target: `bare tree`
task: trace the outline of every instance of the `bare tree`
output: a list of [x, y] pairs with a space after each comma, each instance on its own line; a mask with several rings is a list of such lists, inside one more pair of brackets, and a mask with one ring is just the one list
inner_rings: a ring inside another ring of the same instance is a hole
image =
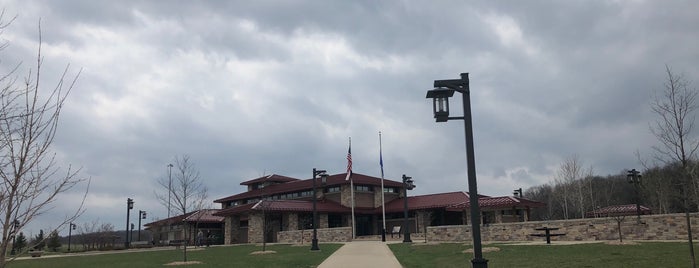
[[696, 194], [697, 184], [692, 176], [693, 172], [691, 163], [696, 157], [696, 152], [699, 147], [699, 140], [691, 136], [694, 127], [695, 113], [697, 106], [696, 101], [698, 90], [689, 88], [689, 83], [683, 76], [673, 73], [670, 67], [666, 66], [667, 79], [662, 90], [657, 91], [651, 106], [653, 112], [659, 117], [651, 127], [651, 131], [661, 144], [653, 147], [656, 159], [667, 164], [679, 163], [683, 171], [681, 178], [683, 203], [685, 212], [692, 267], [696, 267], [696, 263], [692, 240], [691, 223], [689, 215], [689, 194], [687, 189], [693, 188]]
[[617, 222], [617, 224], [618, 234], [620, 243], [623, 243], [623, 238], [621, 228], [621, 224], [624, 220], [625, 219], [625, 215], [615, 215], [611, 217]]
[[[22, 83], [18, 83], [14, 73], [19, 69], [13, 68], [11, 72], [0, 76], [0, 170], [0, 224], [2, 224], [2, 241], [0, 241], [0, 268], [6, 265], [6, 253], [13, 236], [26, 225], [50, 209], [58, 195], [69, 190], [86, 179], [77, 178], [78, 171], [70, 167], [62, 172], [55, 161], [55, 154], [50, 149], [58, 129], [59, 117], [64, 104], [80, 73], [79, 71], [72, 79], [67, 79], [70, 65], [66, 66], [56, 85], [46, 90], [40, 83], [42, 74], [41, 29], [39, 25], [38, 49], [36, 65], [29, 69]], [[57, 226], [58, 230], [74, 219], [83, 211], [81, 203], [72, 216], [66, 216]], [[9, 25], [3, 22], [4, 12], [0, 16], [0, 31]]]
[[[199, 172], [195, 165], [187, 154], [180, 157], [176, 156], [172, 180], [171, 185], [168, 178], [162, 178], [157, 182], [161, 188], [161, 192], [156, 192], [156, 197], [165, 207], [169, 207], [169, 200], [168, 195], [171, 197], [173, 204], [172, 208], [178, 213], [185, 215], [190, 212], [200, 210], [205, 207], [205, 204], [208, 197], [208, 190], [204, 185]], [[183, 256], [185, 263], [187, 260], [187, 243], [184, 244]], [[192, 235], [188, 229], [185, 233], [185, 240], [190, 242]]]

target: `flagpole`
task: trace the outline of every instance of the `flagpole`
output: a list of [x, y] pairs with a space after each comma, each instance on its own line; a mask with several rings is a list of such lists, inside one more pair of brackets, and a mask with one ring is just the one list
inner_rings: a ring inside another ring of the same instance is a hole
[[385, 238], [386, 234], [386, 222], [385, 205], [385, 201], [384, 197], [385, 193], [384, 188], [384, 174], [382, 156], [382, 149], [381, 132], [379, 132], [380, 152], [380, 156], [381, 178], [381, 193], [382, 211], [383, 223], [382, 238], [383, 243], [387, 240]]
[[348, 162], [347, 167], [347, 171], [346, 180], [350, 180], [351, 194], [351, 203], [352, 223], [352, 238], [354, 239], [356, 238], [355, 205], [354, 188], [352, 176], [352, 168], [351, 147], [351, 137], [349, 137], [349, 143], [347, 159]]

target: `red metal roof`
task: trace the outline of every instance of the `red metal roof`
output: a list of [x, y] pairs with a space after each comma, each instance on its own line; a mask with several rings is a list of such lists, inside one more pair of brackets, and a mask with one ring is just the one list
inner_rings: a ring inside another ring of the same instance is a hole
[[[483, 197], [479, 198], [478, 203], [479, 207], [484, 208], [499, 208], [522, 207], [543, 207], [547, 205], [544, 203], [516, 197], [510, 196], [502, 196], [500, 197]], [[453, 210], [458, 210], [468, 208], [470, 207], [470, 202], [467, 200], [466, 202], [460, 203], [449, 207], [448, 209]]]
[[183, 214], [160, 220], [144, 224], [145, 227], [165, 225], [186, 221], [187, 222], [213, 223], [224, 222], [225, 218], [213, 215], [220, 211], [216, 209], [205, 209], [207, 210], [202, 210], [190, 212]]
[[[257, 198], [276, 194], [302, 191], [307, 190], [311, 190], [313, 187], [313, 179], [307, 179], [305, 180], [296, 180], [283, 183], [270, 185], [261, 189], [257, 189], [230, 196], [215, 200], [216, 203], [221, 203], [252, 198]], [[352, 179], [355, 185], [364, 185], [381, 186], [381, 180], [382, 179], [353, 172]], [[346, 173], [342, 173], [329, 176], [324, 187], [347, 184], [351, 183], [346, 180]], [[383, 184], [387, 187], [402, 187], [403, 183], [386, 179], [385, 179]], [[320, 179], [317, 177], [317, 183], [320, 184]]]
[[275, 182], [282, 183], [299, 180], [294, 178], [279, 175], [275, 174], [260, 177], [252, 180], [241, 182], [240, 185], [249, 185], [262, 182]]
[[[437, 208], [445, 208], [455, 204], [467, 202], [469, 197], [468, 193], [464, 192], [452, 192], [448, 193], [444, 193], [416, 196], [408, 196], [408, 208], [411, 210], [415, 210]], [[402, 212], [404, 209], [404, 198], [397, 198], [386, 204], [386, 212], [394, 213], [395, 212]], [[380, 206], [377, 210], [381, 211]]]
[[[280, 212], [278, 211], [289, 212], [313, 212], [313, 205], [312, 201], [292, 200], [264, 200], [253, 204], [248, 204], [227, 209], [222, 210], [214, 215], [225, 216], [239, 214], [253, 210], [261, 211], [262, 210]], [[329, 213], [347, 213], [351, 212], [351, 209], [331, 201], [319, 201], [316, 204], [316, 208], [318, 212]]]
[[[597, 216], [606, 217], [610, 216], [614, 216], [637, 215], [637, 208], [636, 204], [627, 204], [623, 205], [615, 205], [606, 207], [591, 211], [586, 213], [588, 217]], [[646, 206], [640, 205], [641, 214], [651, 214], [652, 210]]]
[[214, 215], [212, 215], [220, 210], [214, 209], [203, 209], [205, 210], [200, 210], [187, 216], [183, 221], [189, 222], [212, 223], [216, 223], [223, 222], [226, 218]]

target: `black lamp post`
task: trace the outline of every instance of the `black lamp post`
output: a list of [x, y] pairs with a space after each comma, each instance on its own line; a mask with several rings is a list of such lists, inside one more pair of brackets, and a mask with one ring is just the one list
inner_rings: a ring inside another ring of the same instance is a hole
[[517, 189], [513, 190], [513, 193], [514, 197], [524, 198], [523, 197], [523, 195], [522, 188]]
[[71, 242], [72, 230], [75, 230], [77, 225], [71, 222], [69, 226], [69, 230], [68, 245], [68, 252], [72, 251], [71, 250], [70, 248], [71, 246]]
[[327, 179], [327, 175], [325, 170], [318, 170], [315, 168], [313, 168], [313, 225], [313, 234], [311, 250], [316, 251], [320, 250], [318, 245], [317, 232], [318, 221], [316, 205], [317, 201], [316, 188], [316, 178], [319, 174], [322, 179], [322, 184], [325, 184], [325, 180]]
[[130, 210], [133, 209], [134, 202], [133, 199], [129, 198], [127, 198], [127, 210], [126, 229], [125, 248], [129, 248], [129, 235], [130, 231], [129, 230], [130, 214]]
[[15, 220], [14, 219], [12, 227], [13, 227], [11, 233], [13, 241], [11, 252], [10, 254], [13, 255], [17, 254], [16, 253], [16, 234], [20, 224], [19, 225], [19, 221]]
[[146, 219], [146, 211], [139, 210], [139, 216], [138, 233], [138, 241], [141, 241], [141, 235], [140, 237], [141, 231], [141, 219]]
[[414, 185], [412, 177], [409, 177], [404, 174], [403, 174], [402, 178], [404, 190], [404, 221], [403, 225], [404, 233], [404, 238], [403, 243], [411, 243], [411, 242], [408, 217], [408, 196], [407, 191], [413, 189], [417, 186]]
[[167, 217], [170, 218], [171, 206], [172, 185], [172, 179], [171, 179], [173, 163], [172, 165], [171, 163], [167, 165], [169, 171], [168, 188], [168, 212]]
[[[487, 260], [483, 258], [482, 251], [480, 225], [480, 210], [478, 204], [477, 181], [475, 167], [475, 156], [473, 142], [473, 135], [471, 115], [470, 95], [469, 80], [468, 73], [462, 73], [460, 79], [440, 80], [435, 80], [434, 85], [435, 89], [427, 91], [426, 98], [433, 98], [433, 111], [436, 122], [445, 122], [452, 119], [459, 119], [464, 120], [468, 175], [469, 196], [471, 220], [473, 241], [474, 257], [471, 261], [474, 268], [487, 268]], [[455, 91], [462, 94], [464, 116], [458, 117], [449, 117], [449, 109], [448, 98], [453, 96]]]
[[629, 169], [627, 176], [628, 182], [633, 184], [635, 192], [636, 201], [637, 219], [638, 223], [641, 223], [640, 214], [641, 216], [640, 203], [640, 198], [639, 187], [641, 183], [641, 177], [640, 172], [634, 169], [630, 170]]

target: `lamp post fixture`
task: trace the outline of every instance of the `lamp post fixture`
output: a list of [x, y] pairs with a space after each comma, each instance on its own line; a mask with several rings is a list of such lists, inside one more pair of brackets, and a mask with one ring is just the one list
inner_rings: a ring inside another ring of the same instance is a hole
[[317, 203], [316, 182], [316, 178], [319, 174], [321, 177], [321, 182], [323, 186], [328, 176], [325, 170], [318, 170], [315, 168], [313, 168], [313, 225], [313, 235], [312, 242], [311, 251], [316, 251], [320, 250], [318, 245], [317, 232], [318, 221], [316, 203]]
[[72, 230], [75, 230], [77, 225], [71, 222], [69, 226], [69, 232], [68, 243], [68, 247], [67, 251], [69, 252], [71, 251], [70, 246], [71, 248], [71, 242]]
[[13, 241], [12, 248], [10, 253], [11, 255], [15, 255], [16, 253], [16, 234], [20, 224], [19, 225], [19, 221], [15, 219], [13, 222], [11, 233]]
[[133, 199], [129, 198], [127, 198], [127, 212], [126, 227], [126, 231], [125, 248], [129, 248], [129, 235], [130, 231], [129, 230], [130, 214], [130, 210], [133, 209], [134, 202]]
[[523, 198], [523, 195], [522, 188], [517, 189], [513, 190], [513, 196], [516, 197]]
[[147, 214], [146, 211], [139, 210], [139, 216], [138, 233], [138, 241], [141, 241], [141, 219], [146, 219]]
[[[473, 241], [474, 257], [471, 261], [474, 268], [487, 268], [487, 264], [488, 260], [483, 258], [482, 253], [480, 222], [480, 210], [478, 203], [477, 183], [475, 167], [475, 159], [471, 113], [470, 94], [469, 80], [468, 73], [462, 73], [460, 79], [440, 80], [435, 80], [434, 85], [435, 89], [427, 91], [426, 98], [433, 98], [433, 111], [436, 122], [445, 122], [452, 119], [457, 119], [464, 120], [468, 175], [469, 198], [472, 230]], [[459, 117], [449, 117], [449, 107], [448, 98], [453, 96], [455, 91], [462, 94], [464, 116]]]
[[412, 177], [409, 177], [404, 174], [403, 174], [402, 178], [404, 190], [404, 221], [403, 225], [404, 233], [404, 238], [403, 243], [410, 243], [412, 242], [410, 236], [408, 216], [408, 196], [407, 191], [413, 189], [417, 186], [414, 185]]
[[636, 200], [637, 220], [638, 223], [641, 223], [640, 214], [641, 216], [640, 201], [640, 196], [639, 189], [641, 182], [641, 177], [640, 172], [634, 169], [628, 171], [627, 178], [629, 183], [632, 183], [634, 187]]

